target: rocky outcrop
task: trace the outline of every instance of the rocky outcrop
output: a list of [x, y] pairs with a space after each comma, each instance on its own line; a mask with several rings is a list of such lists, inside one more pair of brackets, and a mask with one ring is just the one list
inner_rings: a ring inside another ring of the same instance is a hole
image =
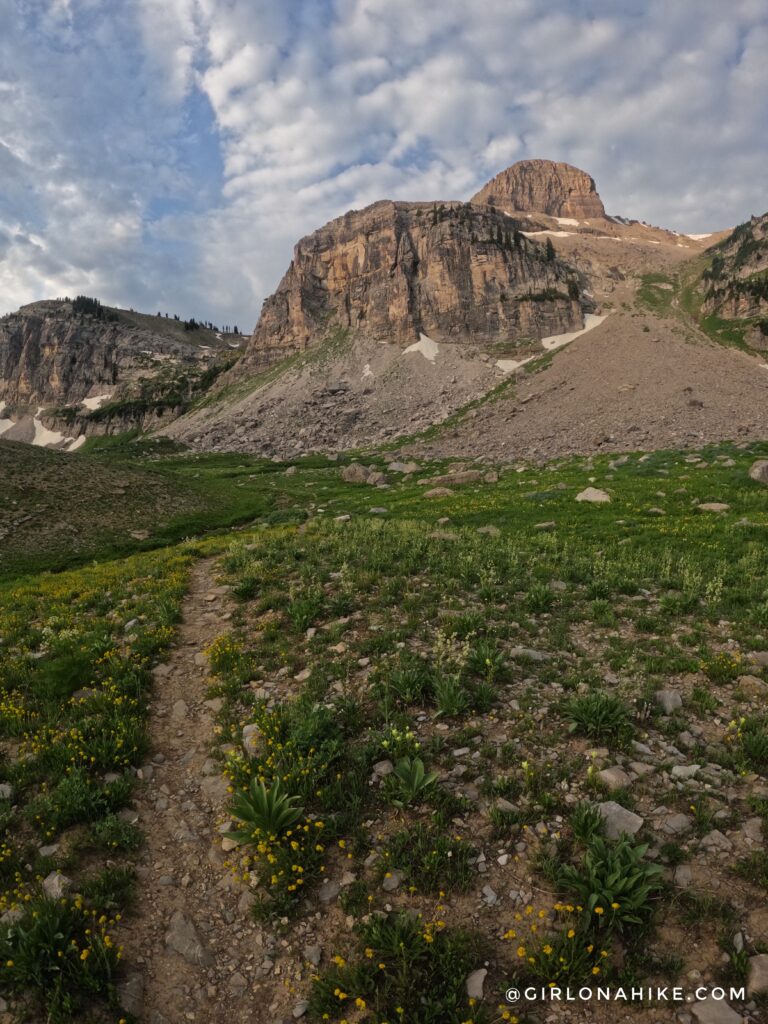
[[305, 349], [336, 330], [402, 346], [416, 343], [422, 334], [437, 342], [460, 342], [485, 346], [561, 333], [580, 328], [583, 323], [578, 274], [539, 243], [527, 240], [520, 232], [529, 225], [492, 208], [460, 203], [413, 203], [381, 201], [361, 211], [350, 212], [301, 240], [296, 246], [292, 263], [277, 290], [266, 302], [238, 374]]
[[[74, 312], [68, 300], [51, 300], [34, 303], [0, 320], [0, 433], [5, 439], [28, 440], [47, 436], [42, 428], [69, 438], [135, 428], [148, 429], [181, 412], [192, 396], [213, 381], [223, 360], [232, 361], [227, 344], [208, 331], [204, 340], [219, 345], [218, 351], [198, 337], [181, 340], [174, 333], [184, 336], [181, 326], [163, 319], [111, 309], [95, 315]], [[156, 331], [141, 325], [146, 321], [159, 323]], [[35, 430], [34, 419], [42, 415], [41, 425]]]
[[110, 322], [93, 316], [73, 314], [69, 302], [48, 301], [35, 303], [0, 319], [0, 398], [10, 406], [66, 405], [79, 403], [95, 390], [111, 395], [121, 386], [155, 375], [167, 363], [193, 366], [201, 362], [201, 353], [194, 347], [121, 322]]
[[[710, 267], [703, 273], [704, 311], [709, 313], [713, 312], [726, 319], [751, 319], [768, 317], [768, 213], [739, 225], [730, 235], [713, 248], [713, 257]], [[768, 320], [765, 330], [758, 331], [763, 340], [762, 348], [768, 341]]]
[[575, 219], [606, 218], [605, 210], [596, 189], [594, 180], [586, 173], [568, 164], [544, 160], [525, 160], [517, 163], [500, 173], [479, 191], [470, 201], [475, 204], [484, 204], [513, 212], [532, 212]]

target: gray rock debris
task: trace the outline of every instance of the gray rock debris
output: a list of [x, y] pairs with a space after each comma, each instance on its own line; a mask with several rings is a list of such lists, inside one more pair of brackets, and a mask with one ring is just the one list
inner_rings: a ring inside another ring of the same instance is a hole
[[758, 460], [753, 463], [748, 472], [749, 477], [754, 481], [763, 484], [768, 485], [768, 460]]
[[703, 1001], [695, 1003], [691, 1006], [691, 1011], [697, 1024], [743, 1024], [743, 1018], [725, 1002], [709, 998]]
[[599, 779], [607, 788], [611, 792], [628, 787], [631, 783], [630, 776], [621, 768], [617, 766], [614, 766], [601, 770], [598, 774]]
[[177, 909], [172, 915], [165, 938], [166, 946], [180, 955], [185, 961], [196, 966], [207, 967], [212, 965], [214, 961], [212, 954], [203, 944], [199, 937], [192, 921]]
[[396, 871], [389, 872], [382, 882], [382, 888], [387, 892], [393, 892], [397, 890], [402, 883], [403, 877], [402, 872], [395, 870]]
[[669, 715], [674, 711], [682, 707], [682, 697], [679, 691], [672, 689], [658, 690], [654, 695], [656, 703], [661, 707], [665, 714]]
[[73, 883], [71, 879], [57, 871], [52, 871], [44, 880], [42, 884], [43, 889], [48, 897], [52, 899], [59, 899], [67, 893], [72, 887]]
[[748, 989], [748, 994], [750, 995], [768, 992], [768, 954], [760, 954], [749, 958]]
[[609, 495], [606, 491], [592, 487], [588, 487], [576, 495], [575, 501], [579, 502], [594, 503], [600, 504], [605, 503], [610, 503], [611, 499]]
[[635, 835], [645, 822], [643, 818], [614, 801], [606, 801], [598, 805], [598, 810], [603, 818], [607, 837], [611, 839], [618, 839], [623, 835]]

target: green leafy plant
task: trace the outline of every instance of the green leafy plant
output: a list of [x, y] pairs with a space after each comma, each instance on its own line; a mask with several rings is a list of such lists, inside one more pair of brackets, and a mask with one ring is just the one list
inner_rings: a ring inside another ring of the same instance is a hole
[[297, 823], [302, 818], [303, 808], [298, 806], [298, 797], [287, 794], [278, 778], [268, 789], [263, 782], [252, 779], [248, 791], [236, 794], [230, 809], [232, 814], [246, 827], [227, 833], [227, 837], [241, 844], [248, 843], [260, 836], [277, 836]]
[[661, 887], [662, 867], [643, 860], [648, 848], [647, 844], [635, 845], [626, 838], [615, 843], [598, 836], [591, 840], [579, 866], [567, 865], [560, 870], [558, 882], [564, 891], [573, 895], [582, 907], [586, 922], [598, 922], [598, 927], [623, 931], [629, 925], [640, 925], [652, 912], [652, 899]]
[[714, 683], [725, 684], [734, 681], [743, 671], [743, 666], [739, 655], [728, 652], [721, 652], [702, 659], [701, 668]]
[[580, 842], [588, 844], [603, 831], [604, 825], [603, 819], [597, 807], [590, 803], [583, 802], [575, 806], [571, 814], [570, 823], [574, 835]]
[[423, 892], [462, 891], [469, 886], [471, 879], [471, 869], [469, 862], [472, 852], [471, 844], [459, 838], [453, 838], [437, 827], [418, 824], [392, 835], [382, 858], [382, 866], [385, 872], [395, 869], [401, 870], [409, 881]]
[[737, 875], [748, 881], [759, 885], [768, 891], [768, 851], [762, 850], [758, 851], [754, 851], [745, 858], [736, 863], [734, 870]]
[[434, 685], [435, 697], [439, 716], [454, 717], [463, 713], [469, 709], [472, 703], [471, 695], [459, 675], [447, 675], [437, 679]]
[[430, 681], [425, 667], [416, 665], [403, 665], [393, 670], [382, 682], [381, 689], [389, 692], [402, 703], [408, 705], [416, 703], [423, 703], [430, 689]]
[[437, 773], [433, 772], [427, 773], [423, 761], [419, 758], [404, 757], [398, 761], [392, 774], [386, 778], [393, 780], [389, 785], [393, 791], [389, 801], [396, 807], [403, 809], [422, 798], [427, 790], [434, 785], [438, 777]]
[[600, 692], [595, 692], [582, 696], [573, 698], [567, 702], [564, 710], [571, 723], [569, 731], [582, 733], [592, 739], [600, 739], [628, 740], [632, 733], [632, 726], [630, 710], [623, 700], [613, 695]]
[[137, 827], [121, 819], [117, 815], [111, 814], [98, 821], [93, 823], [90, 828], [90, 835], [96, 844], [107, 849], [117, 849], [125, 851], [135, 851], [143, 844], [143, 834]]
[[541, 613], [549, 611], [555, 600], [555, 594], [547, 584], [541, 583], [535, 583], [530, 588], [525, 599], [525, 605], [528, 611], [535, 613]]
[[38, 898], [25, 905], [21, 916], [3, 929], [0, 939], [0, 990], [30, 997], [45, 1011], [45, 1019], [53, 1024], [70, 1020], [74, 1013], [85, 1008], [96, 995], [108, 996], [118, 965], [118, 949], [113, 937], [115, 919], [98, 915], [96, 908], [89, 908], [80, 898], [53, 900]]
[[491, 684], [505, 672], [505, 661], [503, 655], [494, 642], [486, 638], [476, 640], [470, 652], [467, 667], [474, 674], [484, 679], [486, 683]]
[[321, 587], [313, 587], [293, 594], [287, 608], [287, 613], [295, 629], [300, 632], [306, 630], [319, 615], [324, 605], [324, 593]]
[[742, 734], [742, 752], [747, 763], [751, 769], [762, 774], [768, 773], [768, 732], [762, 719], [756, 717], [746, 718]]

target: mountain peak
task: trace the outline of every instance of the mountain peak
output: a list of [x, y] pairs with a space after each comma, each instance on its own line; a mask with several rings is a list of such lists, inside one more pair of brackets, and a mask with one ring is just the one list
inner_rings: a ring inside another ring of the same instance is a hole
[[510, 211], [540, 213], [555, 217], [566, 217], [578, 219], [604, 218], [606, 214], [594, 181], [587, 173], [566, 163], [537, 159], [531, 159], [518, 162], [500, 173], [489, 182], [472, 198], [471, 202], [501, 207]]

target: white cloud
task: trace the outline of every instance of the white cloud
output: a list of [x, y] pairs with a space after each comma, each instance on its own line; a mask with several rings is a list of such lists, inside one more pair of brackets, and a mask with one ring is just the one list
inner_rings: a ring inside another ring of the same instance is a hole
[[[726, 18], [720, 0], [645, 0], [537, 3], [533, 0], [488, 0], [481, 6], [450, 0], [283, 0], [138, 0], [134, 6], [78, 0], [48, 0], [36, 17], [18, 0], [0, 0], [0, 16], [11, 28], [0, 40], [0, 96], [0, 308], [43, 295], [89, 288], [108, 300], [238, 322], [248, 330], [288, 264], [294, 241], [334, 216], [379, 198], [466, 198], [499, 169], [526, 155], [565, 159], [592, 173], [609, 210], [688, 231], [704, 231], [731, 224], [768, 206], [762, 185], [768, 148], [764, 99], [768, 86], [768, 13], [763, 0], [731, 0]], [[217, 135], [207, 135], [206, 103]]]

